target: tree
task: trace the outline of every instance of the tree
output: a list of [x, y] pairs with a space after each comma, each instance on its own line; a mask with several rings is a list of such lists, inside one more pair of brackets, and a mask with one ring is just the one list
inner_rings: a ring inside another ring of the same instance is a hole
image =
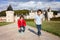
[[15, 15], [22, 15], [20, 14], [26, 15], [27, 14], [28, 15], [29, 14], [29, 10], [15, 10], [14, 13], [15, 11]]
[[[20, 17], [21, 14], [26, 15], [27, 14], [28, 15], [29, 14], [29, 10], [14, 10], [14, 15], [19, 15]], [[0, 14], [0, 16], [6, 16], [6, 9], [5, 11], [1, 11]]]
[[2, 16], [6, 16], [6, 15], [5, 11], [1, 11], [0, 14], [0, 18]]

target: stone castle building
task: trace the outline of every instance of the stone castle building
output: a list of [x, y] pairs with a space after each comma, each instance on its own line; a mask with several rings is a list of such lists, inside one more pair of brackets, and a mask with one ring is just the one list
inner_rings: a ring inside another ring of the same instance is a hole
[[10, 4], [8, 8], [7, 7], [6, 16], [6, 22], [14, 22], [14, 12], [12, 7], [11, 6]]

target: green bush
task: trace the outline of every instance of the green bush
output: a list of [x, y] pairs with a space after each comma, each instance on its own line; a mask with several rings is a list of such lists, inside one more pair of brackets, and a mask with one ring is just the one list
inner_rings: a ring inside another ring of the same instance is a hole
[[14, 15], [18, 14], [16, 15], [22, 15], [20, 14], [26, 15], [27, 14], [28, 15], [29, 14], [29, 10], [14, 10], [15, 14], [14, 12]]
[[51, 18], [51, 21], [60, 21], [60, 17], [57, 18], [56, 16], [55, 18]]
[[0, 18], [2, 16], [6, 16], [6, 15], [5, 11], [1, 11], [0, 14]]
[[[29, 10], [14, 10], [14, 15], [19, 15], [23, 14], [24, 15], [29, 15]], [[0, 16], [6, 16], [6, 10], [0, 12]], [[8, 10], [9, 10], [9, 9], [8, 8]], [[11, 8], [11, 10], [12, 10], [12, 9]]]
[[27, 21], [34, 21], [34, 19], [24, 19]]

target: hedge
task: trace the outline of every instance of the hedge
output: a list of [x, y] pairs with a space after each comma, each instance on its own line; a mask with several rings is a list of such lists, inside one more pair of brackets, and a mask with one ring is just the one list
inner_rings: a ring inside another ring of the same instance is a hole
[[60, 21], [60, 17], [54, 17], [56, 18], [51, 18], [51, 21]]

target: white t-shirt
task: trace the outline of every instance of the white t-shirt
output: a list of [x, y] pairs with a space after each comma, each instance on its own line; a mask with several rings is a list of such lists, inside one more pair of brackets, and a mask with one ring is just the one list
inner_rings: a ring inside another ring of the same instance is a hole
[[39, 15], [41, 16], [35, 15], [35, 19], [34, 17], [35, 21], [35, 22], [37, 25], [41, 25], [42, 24], [42, 20], [44, 16], [43, 14]]

